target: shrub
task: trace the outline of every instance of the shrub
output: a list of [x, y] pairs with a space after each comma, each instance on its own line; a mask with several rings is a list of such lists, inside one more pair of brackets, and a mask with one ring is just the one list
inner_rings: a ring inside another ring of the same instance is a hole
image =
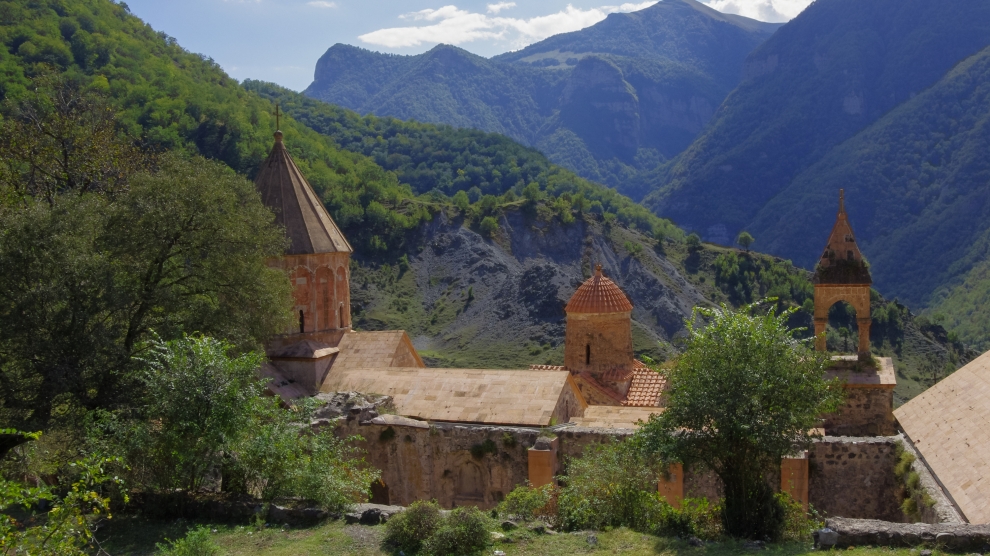
[[566, 485], [561, 489], [558, 503], [562, 526], [567, 529], [592, 529], [599, 530], [609, 527], [625, 526], [642, 531], [653, 529], [662, 519], [666, 504], [659, 499], [656, 487], [659, 474], [638, 452], [630, 442], [612, 442], [587, 447], [582, 457], [574, 460], [569, 464], [567, 476], [562, 478]]
[[471, 555], [479, 553], [491, 544], [491, 537], [489, 532], [491, 525], [489, 518], [475, 507], [462, 507], [454, 510], [442, 521], [440, 527], [423, 543], [423, 552], [435, 556]]
[[416, 501], [404, 511], [394, 516], [387, 522], [383, 545], [389, 549], [413, 554], [420, 551], [424, 542], [432, 536], [439, 528], [442, 520], [439, 505], [435, 502]]
[[473, 445], [470, 449], [472, 456], [479, 459], [490, 453], [494, 455], [497, 451], [497, 446], [491, 439], [487, 439], [481, 443]]
[[174, 541], [170, 541], [168, 545], [160, 544], [156, 544], [157, 554], [161, 556], [215, 556], [221, 554], [221, 548], [210, 536], [210, 531], [205, 527], [201, 526], [195, 529], [190, 530], [184, 538]]
[[790, 541], [805, 541], [811, 538], [814, 531], [824, 527], [824, 522], [813, 508], [806, 512], [803, 505], [785, 493], [778, 493], [776, 497], [778, 502], [784, 511], [783, 527], [781, 534], [781, 540]]
[[498, 222], [493, 216], [487, 216], [483, 218], [480, 224], [480, 230], [482, 234], [487, 237], [492, 237], [498, 232], [499, 228]]
[[498, 505], [497, 512], [500, 516], [525, 520], [542, 519], [546, 520], [546, 510], [555, 497], [556, 493], [553, 485], [548, 484], [537, 488], [532, 487], [527, 484], [516, 488]]

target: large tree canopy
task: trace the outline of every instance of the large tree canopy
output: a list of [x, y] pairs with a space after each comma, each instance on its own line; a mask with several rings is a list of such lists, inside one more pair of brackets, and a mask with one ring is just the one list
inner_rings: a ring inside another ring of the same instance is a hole
[[223, 165], [200, 159], [163, 158], [157, 171], [134, 175], [126, 191], [111, 198], [100, 193], [27, 197], [0, 208], [0, 318], [0, 421], [13, 425], [42, 424], [54, 404], [73, 402], [90, 408], [118, 403], [133, 384], [131, 359], [152, 330], [169, 340], [184, 333], [203, 333], [226, 339], [245, 349], [284, 329], [291, 300], [288, 282], [283, 274], [266, 266], [265, 258], [282, 254], [285, 239], [251, 183]]
[[704, 322], [700, 327], [688, 322], [689, 339], [686, 351], [667, 375], [670, 387], [665, 411], [644, 425], [639, 434], [647, 451], [660, 456], [665, 460], [704, 465], [716, 473], [724, 485], [725, 501], [723, 516], [726, 531], [735, 536], [755, 538], [775, 537], [780, 531], [779, 507], [767, 478], [779, 470], [781, 458], [810, 441], [823, 413], [834, 411], [841, 400], [841, 387], [824, 379], [825, 358], [810, 349], [806, 341], [797, 340], [787, 325], [789, 313], [777, 314], [773, 307], [761, 313], [754, 304], [736, 311], [724, 305], [716, 309], [695, 308], [695, 321]]

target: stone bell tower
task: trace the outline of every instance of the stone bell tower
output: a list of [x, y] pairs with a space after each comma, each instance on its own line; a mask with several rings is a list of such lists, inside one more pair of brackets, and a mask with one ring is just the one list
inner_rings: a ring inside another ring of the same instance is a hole
[[632, 342], [631, 313], [633, 306], [623, 292], [614, 282], [603, 275], [601, 265], [596, 265], [595, 274], [580, 286], [565, 307], [566, 322], [564, 364], [566, 368], [574, 373], [589, 372], [596, 380], [625, 394], [628, 389], [635, 363]]
[[858, 344], [858, 354], [861, 361], [870, 359], [870, 288], [872, 281], [868, 267], [858, 247], [844, 207], [844, 190], [840, 189], [838, 215], [830, 236], [818, 264], [813, 278], [814, 288], [814, 325], [816, 337], [816, 350], [826, 351], [825, 331], [827, 326], [829, 309], [837, 302], [844, 301], [852, 305], [855, 310], [859, 335]]
[[305, 340], [309, 340], [336, 347], [345, 331], [351, 328], [349, 284], [349, 261], [352, 248], [329, 214], [311, 186], [301, 173], [284, 146], [282, 131], [275, 131], [275, 142], [270, 154], [263, 164], [256, 179], [256, 184], [265, 205], [274, 211], [277, 225], [283, 227], [289, 240], [289, 245], [283, 257], [269, 261], [270, 266], [283, 269], [288, 274], [293, 288], [295, 323], [284, 335], [272, 340], [269, 350]]

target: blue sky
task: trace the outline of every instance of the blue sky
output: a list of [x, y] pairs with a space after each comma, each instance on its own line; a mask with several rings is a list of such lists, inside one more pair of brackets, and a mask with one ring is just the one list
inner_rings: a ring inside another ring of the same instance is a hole
[[[344, 43], [384, 52], [418, 55], [439, 43], [453, 44], [486, 57], [523, 47], [551, 35], [587, 27], [603, 19], [608, 13], [633, 11], [647, 7], [657, 0], [622, 2], [606, 0], [480, 0], [126, 0], [132, 12], [154, 27], [176, 38], [186, 49], [212, 57], [232, 76], [240, 80], [250, 78], [275, 82], [295, 90], [302, 90], [310, 84], [317, 59], [334, 43]], [[786, 21], [800, 13], [812, 0], [700, 0], [716, 9], [768, 21]]]

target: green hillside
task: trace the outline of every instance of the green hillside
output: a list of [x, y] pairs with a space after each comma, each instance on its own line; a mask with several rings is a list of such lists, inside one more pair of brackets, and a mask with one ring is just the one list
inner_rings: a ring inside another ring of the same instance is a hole
[[340, 44], [332, 46], [317, 63], [314, 82], [304, 94], [363, 113], [466, 127], [501, 133], [539, 149], [551, 159], [589, 179], [610, 185], [637, 199], [647, 192], [637, 178], [640, 171], [652, 168], [683, 150], [698, 135], [729, 91], [738, 83], [744, 57], [779, 26], [717, 12], [693, 0], [670, 0], [631, 14], [611, 14], [606, 20], [584, 30], [555, 36], [513, 53], [486, 59], [444, 44], [418, 56], [390, 56]]
[[[704, 134], [675, 161], [654, 176], [650, 187], [657, 189], [645, 199], [645, 205], [712, 240], [724, 243], [751, 223], [761, 209], [803, 171], [822, 158], [831, 149], [939, 80], [955, 64], [990, 44], [990, 4], [979, 0], [959, 0], [949, 10], [945, 4], [928, 0], [818, 0], [747, 57], [744, 82], [726, 99]], [[801, 230], [804, 235], [814, 237], [820, 221]], [[847, 184], [831, 183], [832, 190]]]
[[[198, 154], [224, 162], [239, 173], [252, 176], [271, 147], [275, 128], [274, 105], [247, 91], [227, 75], [212, 60], [185, 51], [168, 35], [155, 31], [128, 12], [125, 5], [102, 0], [49, 0], [36, 2], [0, 1], [0, 94], [8, 103], [22, 96], [31, 76], [52, 70], [66, 74], [107, 95], [119, 111], [124, 132], [150, 150], [173, 150]], [[290, 150], [314, 187], [323, 194], [330, 195], [354, 245], [373, 251], [398, 242], [430, 214], [420, 205], [411, 204], [412, 193], [367, 157], [337, 149], [330, 141], [303, 125], [286, 118], [282, 126]], [[395, 208], [389, 211], [376, 210], [384, 204]]]
[[391, 117], [360, 116], [352, 111], [309, 98], [273, 84], [247, 80], [243, 87], [279, 104], [297, 121], [329, 137], [341, 148], [368, 156], [384, 168], [395, 173], [403, 184], [409, 184], [416, 195], [429, 194], [431, 199], [453, 197], [460, 191], [466, 191], [470, 203], [476, 203], [484, 196], [500, 197], [498, 203], [509, 203], [524, 196], [524, 188], [531, 183], [538, 184], [540, 191], [556, 197], [567, 194], [569, 203], [596, 214], [612, 213], [624, 225], [673, 238], [683, 237], [682, 233], [668, 221], [656, 217], [646, 209], [613, 190], [588, 181], [553, 164], [537, 150], [523, 146], [502, 135], [475, 130], [403, 121]]
[[[957, 330], [963, 340], [984, 347], [990, 346], [990, 327], [985, 316], [990, 313], [990, 300], [986, 295], [987, 252], [990, 247], [990, 161], [985, 154], [990, 151], [990, 47], [958, 65], [935, 85], [897, 108], [857, 136], [840, 145], [800, 175], [762, 210], [749, 228], [758, 236], [768, 238], [760, 247], [810, 265], [821, 246], [821, 238], [807, 237], [806, 229], [824, 229], [834, 216], [835, 190], [840, 184], [846, 188], [849, 209], [862, 251], [869, 256], [876, 287], [916, 307], [927, 307], [945, 316], [948, 329]], [[782, 216], [800, 214], [800, 220]]]
[[[782, 304], [804, 308], [793, 324], [807, 324], [808, 276], [784, 261], [708, 246], [688, 247], [680, 231], [616, 192], [555, 166], [539, 153], [495, 134], [360, 115], [268, 84], [250, 82], [241, 87], [209, 60], [189, 53], [127, 12], [126, 7], [103, 0], [49, 0], [28, 4], [0, 0], [0, 66], [5, 106], [25, 93], [30, 77], [52, 69], [106, 94], [119, 111], [123, 132], [149, 148], [197, 153], [220, 160], [250, 177], [272, 142], [274, 99], [288, 112], [282, 124], [288, 147], [356, 248], [355, 314], [359, 327], [407, 327], [434, 363], [486, 365], [553, 360], [563, 338], [560, 307], [596, 261], [605, 261], [636, 304], [636, 344], [638, 353], [666, 357], [676, 349], [676, 340], [693, 305], [719, 302], [746, 303], [769, 295], [779, 297]], [[894, 310], [878, 296], [875, 347], [904, 359], [898, 368], [908, 376], [915, 372], [911, 353], [928, 350], [945, 366], [965, 359], [965, 350], [936, 334], [925, 334], [903, 307]]]

